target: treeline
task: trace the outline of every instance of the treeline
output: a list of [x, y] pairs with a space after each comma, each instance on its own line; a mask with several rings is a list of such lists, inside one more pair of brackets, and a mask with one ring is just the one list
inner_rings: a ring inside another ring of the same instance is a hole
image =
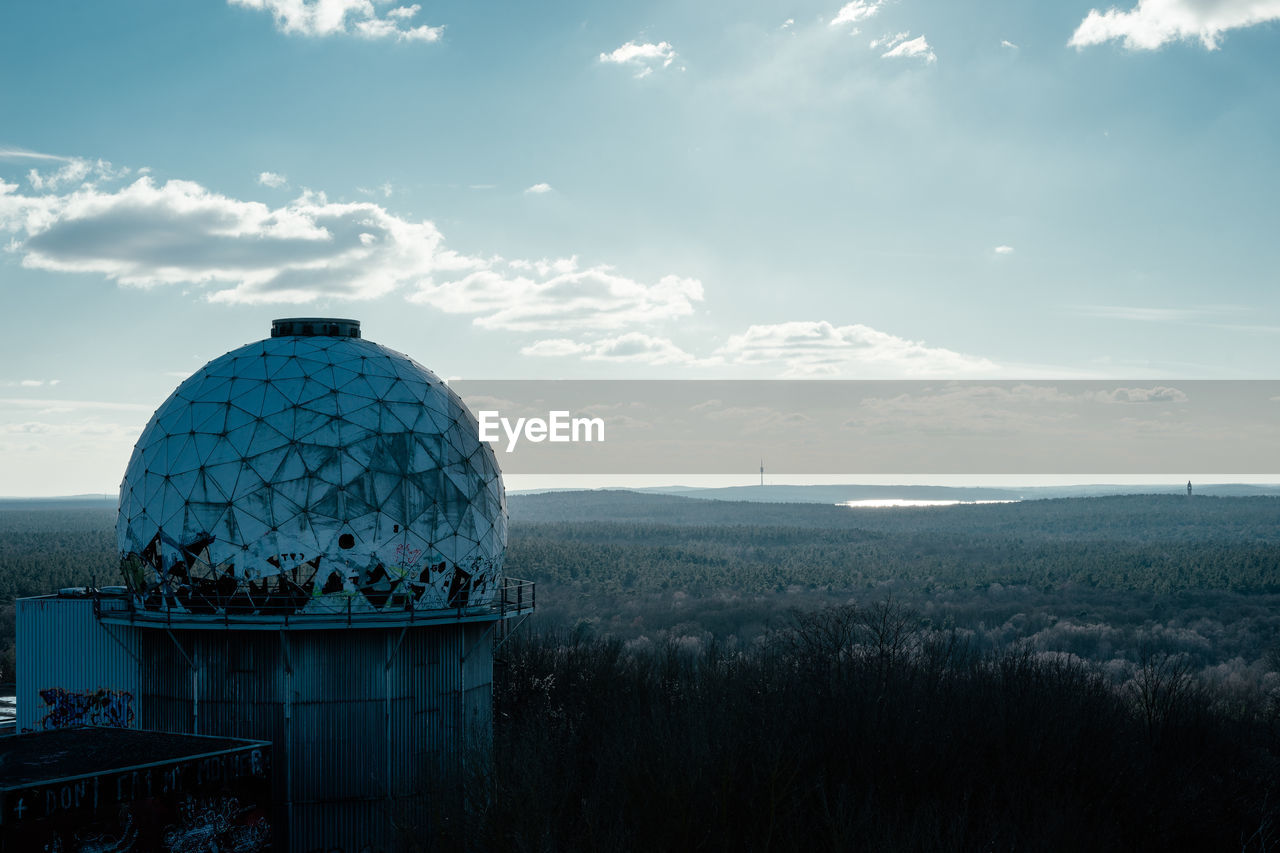
[[746, 650], [676, 643], [629, 649], [620, 640], [569, 634], [517, 636], [500, 649], [495, 679], [494, 773], [472, 783], [472, 818], [455, 825], [441, 848], [525, 851], [580, 850], [680, 850], [787, 851], [842, 850], [1017, 851], [1270, 850], [1280, 839], [1278, 724], [1275, 702], [1226, 703], [1199, 687], [1179, 656], [1145, 655], [1129, 680], [1118, 685], [1080, 662], [1026, 650], [976, 651], [955, 632], [924, 627], [918, 616], [887, 600], [863, 608], [841, 607], [799, 614]]
[[0, 503], [0, 600], [10, 601], [14, 598], [48, 593], [62, 587], [87, 585], [95, 574], [103, 585], [118, 583], [115, 537], [115, 508], [64, 507], [57, 505], [34, 509], [30, 503], [16, 509]]
[[65, 587], [89, 585], [95, 577], [101, 585], [118, 583], [114, 527], [116, 516], [115, 507], [95, 502], [6, 502], [0, 502], [0, 682], [13, 682], [15, 671], [15, 621], [14, 602], [15, 598], [45, 594]]
[[728, 587], [743, 592], [783, 591], [794, 584], [808, 589], [859, 589], [890, 581], [908, 582], [927, 590], [984, 588], [994, 583], [1050, 589], [1079, 585], [1123, 591], [1170, 592], [1191, 589], [1227, 589], [1240, 592], [1280, 592], [1280, 542], [1242, 535], [1238, 538], [1155, 538], [1148, 527], [1142, 537], [1049, 538], [1030, 529], [1013, 534], [987, 530], [906, 529], [891, 533], [876, 530], [736, 525], [713, 526], [599, 521], [514, 524], [506, 564], [514, 576], [569, 585], [586, 584], [599, 591], [684, 589], [694, 595]]

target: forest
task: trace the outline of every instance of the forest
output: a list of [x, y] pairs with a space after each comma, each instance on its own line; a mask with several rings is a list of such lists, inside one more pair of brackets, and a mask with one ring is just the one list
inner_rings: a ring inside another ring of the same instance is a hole
[[[1134, 495], [920, 508], [858, 509], [824, 505], [716, 501], [619, 491], [513, 495], [506, 574], [538, 582], [539, 612], [499, 647], [495, 672], [494, 772], [471, 781], [467, 812], [438, 841], [442, 848], [499, 850], [823, 849], [1011, 850], [1272, 849], [1280, 838], [1280, 597], [1280, 497]], [[114, 507], [104, 503], [0, 502], [0, 666], [7, 681], [13, 670], [13, 599], [66, 586], [114, 582]]]

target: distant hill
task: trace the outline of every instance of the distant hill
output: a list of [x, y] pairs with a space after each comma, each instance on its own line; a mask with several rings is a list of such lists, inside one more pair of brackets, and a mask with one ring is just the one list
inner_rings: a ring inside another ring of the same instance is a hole
[[81, 495], [50, 497], [0, 497], [0, 510], [21, 510], [58, 509], [116, 507], [118, 500], [118, 495], [88, 494]]
[[680, 487], [672, 488], [659, 487], [635, 490], [646, 493], [677, 495], [690, 498], [777, 503], [826, 503], [833, 504], [854, 500], [881, 499], [948, 500], [966, 501], [989, 500], [1016, 500], [1025, 497], [1025, 491], [983, 487], [950, 487], [913, 485], [891, 486], [849, 484], [845, 485], [760, 485], [713, 488]]
[[[640, 493], [674, 495], [691, 498], [776, 503], [823, 503], [834, 504], [856, 500], [888, 499], [977, 501], [990, 500], [1029, 500], [1054, 498], [1144, 494], [1185, 495], [1185, 481], [1173, 483], [1127, 485], [1105, 484], [1003, 488], [989, 487], [955, 487], [920, 485], [876, 485], [854, 484], [826, 485], [753, 485], [713, 488], [681, 486], [637, 488], [628, 490]], [[1235, 496], [1280, 495], [1280, 485], [1222, 484], [1193, 485], [1196, 495]]]
[[516, 495], [507, 499], [513, 529], [527, 523], [614, 523], [686, 526], [763, 526], [877, 531], [889, 534], [928, 531], [947, 535], [976, 536], [995, 535], [1044, 540], [1083, 539], [1099, 541], [1214, 541], [1225, 540], [1280, 543], [1280, 496], [1199, 496], [1189, 499], [1183, 494], [1054, 498], [1008, 503], [896, 508], [850, 508], [829, 503], [728, 501], [618, 490], [602, 490]]

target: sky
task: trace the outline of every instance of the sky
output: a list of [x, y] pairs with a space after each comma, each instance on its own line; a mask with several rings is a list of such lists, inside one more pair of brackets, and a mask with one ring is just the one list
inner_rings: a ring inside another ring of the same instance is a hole
[[304, 315], [360, 318], [366, 337], [409, 354], [445, 378], [563, 378], [1275, 378], [1280, 346], [1279, 240], [1280, 0], [1121, 0], [1121, 5], [903, 0], [837, 2], [441, 3], [411, 5], [365, 0], [227, 0], [96, 3], [8, 3], [0, 14], [0, 261], [0, 496], [113, 491], [144, 422], [181, 379], [223, 352], [268, 335], [271, 318]]

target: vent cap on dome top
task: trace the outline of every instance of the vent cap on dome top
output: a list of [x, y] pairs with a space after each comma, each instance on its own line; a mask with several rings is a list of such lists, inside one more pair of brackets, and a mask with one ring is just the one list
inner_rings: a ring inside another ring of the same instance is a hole
[[303, 317], [275, 319], [272, 323], [271, 337], [314, 337], [318, 336], [360, 338], [360, 321], [351, 319]]

